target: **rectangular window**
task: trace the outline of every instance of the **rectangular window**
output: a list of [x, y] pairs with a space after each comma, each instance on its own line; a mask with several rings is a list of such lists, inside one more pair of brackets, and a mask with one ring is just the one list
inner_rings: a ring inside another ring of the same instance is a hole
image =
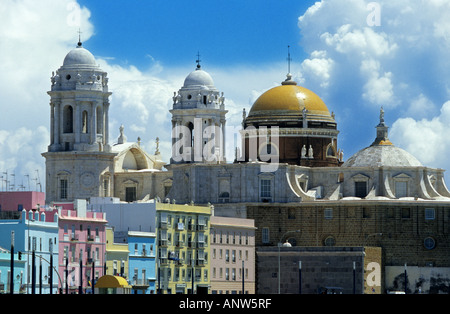
[[333, 209], [329, 208], [326, 208], [324, 211], [324, 218], [327, 219], [332, 219], [333, 217]]
[[363, 182], [365, 181], [361, 182], [355, 182], [355, 196], [358, 197], [363, 198], [367, 196], [367, 182]]
[[269, 228], [265, 227], [263, 228], [262, 229], [262, 243], [266, 244], [269, 243], [270, 239], [269, 238]]
[[271, 196], [271, 180], [262, 179], [260, 183], [261, 185], [260, 196], [266, 198], [270, 198]]
[[406, 197], [407, 197], [407, 182], [405, 181], [399, 181], [395, 182], [395, 195], [397, 198]]
[[132, 202], [136, 201], [136, 187], [126, 187], [126, 194], [125, 201], [128, 202]]
[[403, 208], [401, 209], [402, 213], [402, 218], [410, 218], [410, 208]]
[[425, 211], [425, 220], [434, 220], [435, 218], [435, 209], [433, 208], [426, 208]]
[[103, 182], [103, 193], [104, 197], [108, 197], [109, 195], [109, 183], [108, 179], [104, 179]]
[[293, 208], [289, 208], [288, 211], [288, 219], [295, 219], [295, 209]]
[[68, 180], [66, 179], [61, 179], [60, 182], [60, 199], [67, 199], [68, 193], [67, 194], [68, 188]]

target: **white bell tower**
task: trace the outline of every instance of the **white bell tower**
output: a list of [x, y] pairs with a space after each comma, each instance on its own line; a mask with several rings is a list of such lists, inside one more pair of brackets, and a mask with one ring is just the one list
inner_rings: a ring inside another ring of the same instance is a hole
[[51, 82], [51, 89], [48, 93], [50, 97], [50, 144], [47, 152], [42, 154], [46, 160], [46, 194], [47, 202], [58, 201], [72, 201], [78, 198], [83, 199], [95, 196], [112, 196], [113, 183], [113, 161], [115, 154], [111, 153], [111, 148], [108, 142], [108, 125], [109, 97], [107, 73], [100, 69], [93, 55], [78, 42], [78, 45], [67, 54], [62, 65], [57, 71], [52, 73]]
[[225, 108], [223, 92], [221, 94], [214, 85], [213, 80], [209, 74], [200, 68], [200, 60], [197, 60], [197, 68], [187, 76], [181, 89], [176, 93], [174, 91], [172, 115], [172, 153], [171, 164], [188, 163], [216, 163], [225, 162], [225, 131], [226, 121], [225, 116], [227, 112]]
[[62, 151], [109, 151], [108, 138], [108, 122], [109, 98], [107, 73], [101, 70], [97, 64], [93, 55], [79, 43], [76, 48], [69, 52], [65, 58], [62, 66], [52, 76], [51, 91], [47, 92], [51, 98], [50, 102], [51, 124], [51, 142], [48, 150], [53, 152]]

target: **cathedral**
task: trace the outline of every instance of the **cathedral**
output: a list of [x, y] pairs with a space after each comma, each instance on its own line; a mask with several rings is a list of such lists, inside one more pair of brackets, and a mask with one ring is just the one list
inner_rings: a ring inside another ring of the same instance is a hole
[[80, 44], [68, 53], [62, 65], [51, 77], [50, 103], [51, 141], [47, 152], [42, 154], [46, 161], [46, 202], [61, 202], [94, 197], [115, 197], [124, 202], [144, 201], [149, 199], [186, 204], [213, 204], [216, 216], [255, 219], [257, 247], [274, 246], [285, 240], [293, 247], [359, 247], [370, 246], [382, 248], [382, 262], [385, 276], [395, 278], [387, 281], [395, 285], [399, 267], [407, 264], [416, 270], [416, 278], [426, 277], [424, 272], [433, 270], [441, 280], [450, 282], [450, 194], [444, 182], [444, 170], [426, 167], [413, 156], [390, 141], [382, 107], [373, 136], [373, 143], [345, 160], [338, 143], [338, 127], [335, 116], [317, 94], [296, 84], [290, 73], [279, 85], [265, 92], [256, 100], [248, 113], [243, 110], [239, 144], [234, 153], [234, 160], [225, 160], [226, 126], [226, 107], [224, 93], [217, 89], [210, 74], [203, 70], [200, 64], [187, 76], [182, 87], [173, 95], [172, 120], [172, 155], [167, 165], [158, 150], [153, 154], [146, 153], [137, 142], [128, 142], [122, 125], [117, 144], [111, 145], [108, 138], [109, 96], [107, 73], [100, 69], [91, 53]]

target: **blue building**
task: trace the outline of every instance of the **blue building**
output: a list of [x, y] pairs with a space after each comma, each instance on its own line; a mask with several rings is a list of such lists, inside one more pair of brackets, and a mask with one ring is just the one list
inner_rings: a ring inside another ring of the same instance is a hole
[[[0, 294], [9, 294], [11, 285], [11, 250], [0, 247]], [[26, 265], [24, 260], [19, 260], [19, 254], [17, 251], [14, 255], [14, 268], [13, 285], [14, 283], [13, 292], [15, 294], [24, 293], [24, 279], [25, 265]]]
[[[60, 277], [57, 271], [58, 251], [59, 240], [58, 239], [58, 211], [29, 211], [23, 210], [17, 219], [0, 219], [0, 246], [8, 250], [11, 246], [11, 234], [14, 230], [14, 251], [15, 255], [14, 272], [14, 291], [18, 293], [37, 294], [50, 294], [50, 289], [53, 294], [57, 294]], [[7, 282], [3, 272], [4, 267], [0, 269], [2, 270], [1, 280]], [[18, 252], [21, 252], [21, 259], [18, 258]], [[2, 265], [6, 264], [2, 260]], [[10, 253], [6, 253], [10, 257]]]
[[152, 232], [129, 231], [128, 234], [129, 258], [129, 281], [133, 289], [132, 293], [139, 294], [151, 294], [155, 293], [155, 286], [156, 278], [155, 274], [156, 262], [156, 248], [155, 244], [156, 234]]

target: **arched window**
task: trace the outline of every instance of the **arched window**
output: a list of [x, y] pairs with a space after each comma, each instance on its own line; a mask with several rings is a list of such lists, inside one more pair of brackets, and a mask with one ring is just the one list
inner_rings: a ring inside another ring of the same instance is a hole
[[72, 106], [68, 105], [70, 106], [65, 106], [63, 112], [63, 127], [64, 133], [73, 133], [73, 110]]
[[189, 124], [187, 126], [190, 132], [190, 143], [192, 149], [194, 146], [194, 126], [192, 122], [189, 122]]
[[87, 111], [83, 111], [82, 116], [82, 133], [88, 133], [89, 128], [88, 127], [88, 115]]

